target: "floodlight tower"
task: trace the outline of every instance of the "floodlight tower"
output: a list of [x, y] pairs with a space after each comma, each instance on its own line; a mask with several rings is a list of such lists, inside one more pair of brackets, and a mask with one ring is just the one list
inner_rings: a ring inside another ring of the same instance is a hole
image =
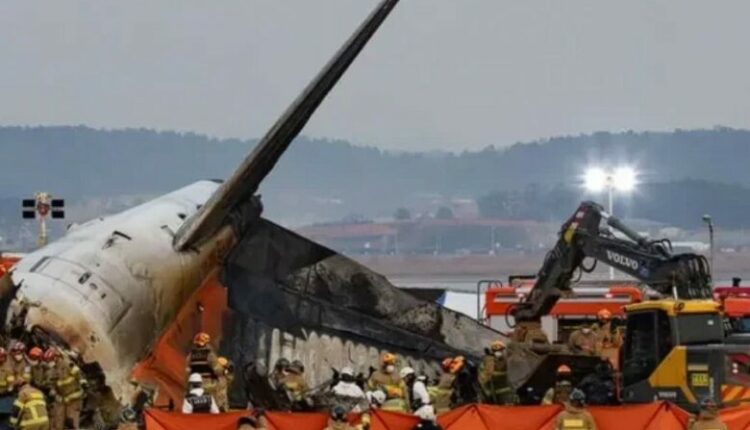
[[[584, 185], [586, 189], [592, 192], [600, 192], [606, 190], [608, 197], [608, 212], [612, 216], [614, 208], [614, 191], [626, 193], [632, 192], [637, 184], [637, 172], [631, 167], [623, 166], [612, 170], [608, 170], [598, 167], [589, 168], [585, 173], [584, 180]], [[610, 267], [609, 272], [610, 280], [614, 279], [614, 268]]]

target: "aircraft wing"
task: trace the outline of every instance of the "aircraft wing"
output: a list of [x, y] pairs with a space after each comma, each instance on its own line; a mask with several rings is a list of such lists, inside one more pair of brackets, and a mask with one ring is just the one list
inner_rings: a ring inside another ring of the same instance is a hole
[[276, 122], [228, 180], [217, 190], [200, 210], [183, 224], [174, 237], [174, 247], [179, 251], [185, 250], [200, 243], [218, 231], [229, 219], [230, 214], [241, 205], [250, 201], [264, 178], [268, 175], [292, 141], [300, 132], [317, 108], [387, 17], [399, 0], [382, 0], [376, 8]]

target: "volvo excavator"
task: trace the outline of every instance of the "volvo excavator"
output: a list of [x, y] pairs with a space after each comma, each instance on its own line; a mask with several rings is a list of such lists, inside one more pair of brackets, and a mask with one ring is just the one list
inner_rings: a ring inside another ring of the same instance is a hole
[[750, 381], [743, 375], [733, 371], [731, 356], [748, 350], [748, 345], [733, 344], [727, 332], [720, 305], [713, 300], [711, 276], [708, 263], [704, 256], [691, 253], [674, 254], [669, 240], [650, 240], [633, 231], [594, 202], [583, 202], [561, 228], [559, 240], [546, 257], [533, 288], [526, 298], [510, 311], [516, 323], [510, 355], [511, 381], [522, 403], [535, 403], [551, 384], [550, 376], [558, 365], [567, 364], [579, 377], [589, 373], [601, 362], [601, 358], [571, 354], [564, 346], [548, 344], [540, 326], [540, 319], [549, 313], [561, 297], [574, 294], [572, 287], [575, 276], [594, 270], [598, 262], [607, 264], [639, 280], [662, 298], [627, 305], [624, 342], [620, 350], [619, 401], [626, 403], [640, 403], [661, 400], [670, 401], [690, 410], [696, 410], [701, 400], [709, 396], [719, 403], [734, 404], [746, 399], [726, 399], [727, 393], [750, 392]]

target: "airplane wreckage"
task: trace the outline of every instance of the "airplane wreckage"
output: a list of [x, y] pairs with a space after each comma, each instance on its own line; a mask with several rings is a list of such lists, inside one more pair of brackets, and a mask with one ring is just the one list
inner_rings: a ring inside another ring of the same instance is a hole
[[[173, 401], [180, 401], [185, 379], [184, 359], [194, 333], [202, 329], [214, 335], [214, 345], [240, 369], [250, 366], [266, 367], [281, 356], [302, 360], [313, 385], [331, 378], [333, 368], [370, 366], [384, 349], [395, 352], [416, 368], [435, 367], [437, 361], [452, 353], [478, 357], [484, 345], [499, 335], [470, 318], [418, 299], [396, 288], [384, 277], [339, 254], [262, 218], [258, 187], [399, 0], [383, 0], [271, 128], [227, 181], [201, 181], [124, 212], [71, 226], [64, 237], [24, 256], [0, 284], [0, 302], [8, 330], [41, 347], [56, 345], [71, 353], [94, 382], [118, 404], [127, 403], [135, 387], [131, 379], [156, 386]], [[234, 387], [232, 394], [235, 403], [244, 401], [245, 387]]]

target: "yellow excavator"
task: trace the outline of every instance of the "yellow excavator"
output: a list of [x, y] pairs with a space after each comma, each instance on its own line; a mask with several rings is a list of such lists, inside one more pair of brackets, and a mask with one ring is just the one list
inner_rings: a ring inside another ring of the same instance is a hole
[[515, 369], [509, 377], [523, 403], [534, 403], [553, 382], [554, 369], [561, 364], [567, 364], [579, 378], [593, 371], [601, 362], [601, 358], [572, 354], [554, 345], [545, 344], [544, 335], [534, 335], [541, 331], [540, 319], [548, 314], [562, 296], [573, 293], [571, 285], [577, 272], [593, 272], [598, 262], [603, 262], [641, 281], [648, 288], [661, 295], [661, 299], [626, 305], [625, 334], [620, 352], [619, 387], [617, 400], [626, 403], [640, 403], [662, 400], [670, 401], [690, 410], [696, 410], [701, 400], [708, 397], [723, 405], [733, 405], [750, 400], [750, 378], [738, 370], [735, 358], [748, 355], [750, 344], [730, 335], [720, 305], [714, 301], [709, 266], [704, 256], [690, 253], [674, 254], [669, 240], [648, 240], [608, 214], [599, 204], [584, 201], [570, 219], [563, 224], [558, 242], [546, 257], [535, 284], [529, 295], [511, 311], [516, 323], [516, 331], [525, 333], [520, 337], [516, 336], [509, 354], [509, 368]]

